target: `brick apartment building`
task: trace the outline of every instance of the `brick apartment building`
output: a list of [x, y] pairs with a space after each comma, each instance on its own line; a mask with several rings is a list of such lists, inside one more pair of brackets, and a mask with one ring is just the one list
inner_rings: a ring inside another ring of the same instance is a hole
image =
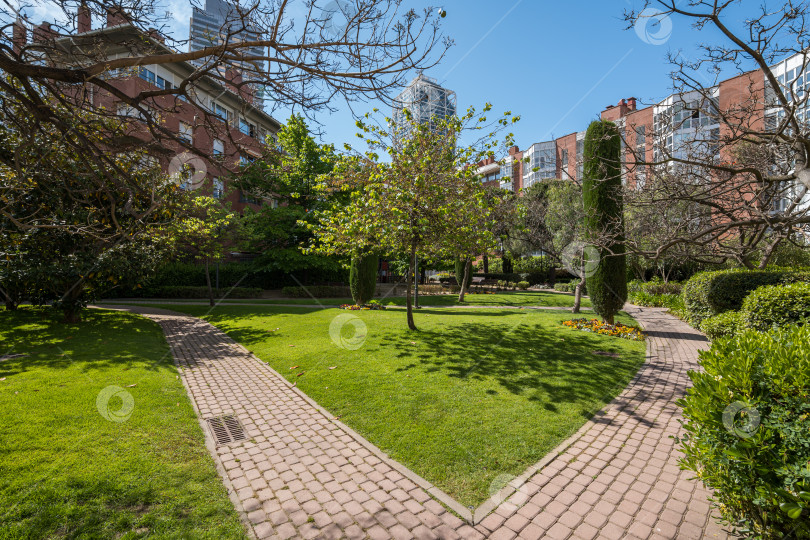
[[[225, 79], [234, 83], [226, 86], [209, 77], [200, 77], [189, 91], [189, 97], [174, 95], [157, 96], [152, 103], [163, 128], [210, 159], [199, 158], [178, 143], [167, 139], [158, 155], [154, 156], [165, 171], [175, 172], [179, 166], [189, 174], [194, 171], [194, 185], [181, 179], [183, 189], [197, 189], [229, 203], [234, 211], [276, 204], [272, 199], [262, 199], [229, 187], [227, 179], [237, 166], [260, 156], [262, 147], [268, 139], [272, 143], [281, 126], [279, 122], [263, 111], [260, 106], [255, 106], [251, 88], [247, 85], [239, 86], [241, 75], [236, 68], [226, 68]], [[98, 56], [110, 60], [133, 55], [133, 43], [141, 43], [144, 50], [157, 54], [178, 52], [168, 47], [157, 31], [144, 32], [130, 23], [121, 12], [108, 12], [104, 27], [93, 30], [90, 12], [80, 6], [77, 13], [77, 34], [57, 37], [56, 44], [66, 54], [81, 57], [83, 50], [94, 50]], [[106, 74], [110, 84], [128, 96], [135, 96], [144, 91], [176, 88], [195, 71], [196, 67], [187, 61], [156, 65], [145, 65]], [[88, 97], [93, 107], [116, 112], [124, 122], [128, 116], [134, 120], [129, 128], [134, 136], [147, 139], [146, 127], [132, 108], [108, 92], [100, 90]], [[19, 21], [14, 28], [15, 48], [28, 44], [28, 29]], [[33, 47], [40, 40], [54, 36], [48, 22], [33, 28]]]
[[[643, 156], [646, 163], [660, 160], [665, 154], [677, 157], [687, 151], [691, 144], [710, 144], [723, 138], [730, 127], [717, 121], [716, 110], [727, 110], [742, 103], [754, 103], [758, 109], [745, 121], [748, 129], [761, 129], [768, 123], [774, 122], [785, 113], [780, 108], [766, 109], [765, 75], [760, 69], [723, 80], [713, 90], [709, 99], [696, 93], [674, 94], [651, 106], [639, 108], [637, 99], [633, 97], [622, 99], [615, 105], [608, 106], [601, 113], [601, 118], [616, 123], [622, 135], [625, 166], [625, 182], [638, 188], [643, 188], [647, 172], [642, 165], [636, 166], [636, 156]], [[543, 178], [580, 179], [582, 174], [582, 159], [585, 131], [579, 131], [545, 142], [536, 143], [524, 150], [514, 145], [503, 160], [488, 160], [478, 164], [482, 182], [518, 192]], [[810, 74], [800, 73], [803, 55], [799, 54], [776, 64], [772, 69], [781, 85], [798, 84], [810, 91]], [[810, 120], [810, 109], [796, 112], [800, 121]]]

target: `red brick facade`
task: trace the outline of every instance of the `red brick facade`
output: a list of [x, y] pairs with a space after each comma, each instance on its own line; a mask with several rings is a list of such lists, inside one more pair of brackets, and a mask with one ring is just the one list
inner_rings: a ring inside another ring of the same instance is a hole
[[[214, 179], [221, 181], [224, 189], [222, 198], [233, 210], [241, 213], [246, 208], [259, 208], [263, 204], [272, 204], [269, 200], [262, 201], [228, 187], [227, 180], [242, 158], [260, 157], [264, 143], [263, 136], [274, 136], [280, 129], [280, 123], [258, 108], [253, 106], [253, 96], [248, 86], [223, 85], [211, 79], [201, 80], [194, 86], [201, 103], [195, 106], [173, 95], [155, 97], [153, 105], [159, 113], [161, 126], [176, 136], [181, 134], [181, 122], [190, 130], [191, 146], [209, 159], [203, 159], [174, 141], [165, 142], [162, 154], [154, 156], [165, 170], [170, 171], [170, 164], [188, 163], [193, 170], [205, 169], [205, 178], [199, 188], [204, 194], [214, 194]], [[118, 44], [135, 36], [162, 52], [177, 52], [167, 48], [156, 31], [144, 33], [128, 23], [125, 16], [118, 12], [109, 12], [105, 28], [92, 30], [90, 14], [81, 6], [77, 13], [77, 34], [58, 38], [57, 43], [80, 47], [84, 40], [95, 44], [106, 43], [111, 56], [122, 53]], [[154, 66], [142, 66], [108, 82], [125, 94], [133, 97], [142, 92], [160, 89], [155, 83], [139, 75], [143, 69], [151, 70], [153, 76], [159, 70]], [[184, 62], [161, 65], [159, 71], [176, 85], [195, 69]], [[126, 105], [107, 91], [96, 91], [90, 97], [92, 105], [119, 112]], [[202, 114], [200, 106], [211, 106], [215, 102], [227, 109], [227, 121], [221, 121], [210, 113]], [[131, 124], [131, 134], [145, 140], [154, 140], [143, 123], [134, 118]], [[34, 29], [33, 37], [35, 42], [51, 29], [46, 22]], [[241, 74], [230, 68], [226, 73], [226, 78], [236, 84], [241, 83]], [[214, 156], [214, 140], [221, 141], [221, 157]], [[15, 32], [15, 46], [26, 38], [24, 32]]]

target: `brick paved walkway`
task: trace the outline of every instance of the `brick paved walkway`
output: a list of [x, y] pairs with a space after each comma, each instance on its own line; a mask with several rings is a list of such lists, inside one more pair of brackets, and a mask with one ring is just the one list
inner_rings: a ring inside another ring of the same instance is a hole
[[[677, 466], [678, 453], [671, 436], [679, 433], [678, 408], [674, 403], [688, 384], [687, 370], [696, 366], [697, 351], [707, 345], [704, 338], [689, 326], [659, 310], [627, 307], [629, 311], [649, 332], [647, 361], [625, 391], [567, 442], [494, 496], [473, 514], [403, 466], [392, 461], [341, 422], [335, 420], [264, 363], [210, 324], [178, 313], [142, 307], [127, 308], [157, 321], [163, 328], [190, 395], [201, 419], [232, 413], [245, 425], [250, 440], [216, 447], [207, 432], [208, 442], [233, 501], [258, 538], [548, 538], [552, 539], [631, 538], [727, 538], [711, 517], [706, 491]], [[439, 499], [468, 521], [460, 519], [435, 499]]]

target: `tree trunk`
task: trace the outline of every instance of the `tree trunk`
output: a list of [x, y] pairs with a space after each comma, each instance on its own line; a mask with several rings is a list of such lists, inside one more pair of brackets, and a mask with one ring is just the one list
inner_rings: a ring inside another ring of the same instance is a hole
[[513, 266], [512, 261], [508, 256], [504, 255], [503, 257], [502, 255], [502, 272], [506, 274], [514, 272], [513, 271]]
[[483, 273], [485, 274], [489, 273], [488, 258], [487, 254], [483, 254]]
[[470, 279], [470, 275], [472, 262], [472, 258], [467, 258], [465, 264], [463, 277], [461, 285], [460, 290], [458, 301], [463, 303], [465, 295], [467, 291], [467, 284]]
[[764, 250], [762, 258], [758, 267], [761, 270], [766, 268], [776, 249], [783, 239], [784, 238], [779, 238]]
[[205, 260], [205, 272], [206, 282], [208, 290], [209, 302], [212, 308], [215, 304], [214, 295], [212, 287], [209, 269], [209, 260], [207, 257]]
[[65, 308], [63, 310], [65, 323], [71, 324], [80, 323], [81, 321], [81, 308], [75, 307]]
[[2, 296], [4, 300], [6, 310], [13, 311], [17, 309], [18, 303], [4, 290], [0, 288], [0, 296]]
[[407, 316], [407, 322], [409, 330], [417, 330], [413, 316], [413, 303], [412, 292], [416, 260], [416, 245], [412, 244], [411, 252], [409, 260], [409, 265], [407, 279], [406, 304]]
[[575, 294], [574, 305], [572, 309], [572, 313], [580, 313], [581, 302], [582, 294], [582, 290], [585, 285], [586, 278], [585, 280], [584, 274], [581, 279], [575, 287]]
[[548, 275], [549, 279], [549, 285], [553, 288], [556, 283], [556, 267], [552, 264], [549, 269]]

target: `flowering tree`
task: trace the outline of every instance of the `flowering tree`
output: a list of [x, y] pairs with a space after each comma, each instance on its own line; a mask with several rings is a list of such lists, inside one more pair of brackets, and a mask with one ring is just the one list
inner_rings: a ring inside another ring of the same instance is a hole
[[[490, 208], [474, 164], [495, 153], [498, 146], [497, 133], [519, 119], [507, 113], [495, 122], [488, 122], [486, 115], [492, 108], [487, 104], [480, 114], [472, 107], [461, 117], [434, 118], [428, 122], [419, 122], [405, 109], [403, 122], [396, 124], [388, 117], [382, 125], [373, 123], [369, 114], [357, 123], [361, 136], [368, 144], [368, 150], [357, 154], [347, 145], [347, 154], [340, 159], [332, 174], [325, 176], [320, 189], [327, 191], [346, 191], [351, 199], [345, 208], [321, 210], [317, 215], [317, 223], [311, 226], [316, 238], [310, 251], [328, 254], [363, 254], [373, 251], [392, 254], [407, 254], [409, 264], [406, 301], [408, 327], [416, 331], [412, 308], [412, 290], [416, 258], [442, 257], [448, 258], [482, 252], [494, 246]], [[458, 144], [465, 134], [476, 139], [466, 145]], [[391, 161], [381, 161], [380, 153], [386, 154]], [[505, 137], [505, 145], [511, 144], [512, 134]]]

